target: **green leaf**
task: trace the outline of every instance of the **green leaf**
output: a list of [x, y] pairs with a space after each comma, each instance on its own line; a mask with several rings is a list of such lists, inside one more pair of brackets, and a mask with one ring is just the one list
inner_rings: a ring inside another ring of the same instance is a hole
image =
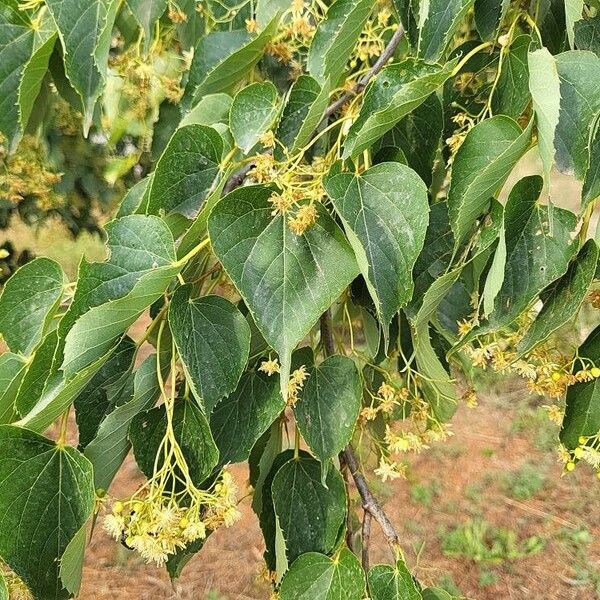
[[358, 273], [352, 251], [339, 228], [318, 202], [318, 217], [316, 223], [299, 236], [291, 232], [283, 215], [272, 216], [273, 207], [269, 200], [273, 188], [258, 185], [240, 188], [222, 199], [213, 210], [207, 223], [214, 252], [243, 298], [263, 336], [280, 356], [282, 393], [286, 396], [292, 350], [309, 332], [321, 315], [339, 296]]
[[4, 575], [0, 573], [0, 600], [10, 600], [8, 593], [9, 595], [7, 584]]
[[122, 397], [127, 395], [127, 380], [133, 365], [136, 346], [132, 339], [125, 336], [115, 350], [74, 401], [79, 437], [79, 449], [83, 451], [96, 435], [100, 424], [109, 412], [113, 410]]
[[15, 406], [19, 415], [24, 416], [31, 411], [42, 395], [46, 383], [52, 372], [52, 368], [55, 355], [59, 341], [57, 331], [54, 330], [47, 334], [29, 360], [25, 374], [15, 399]]
[[231, 96], [223, 93], [205, 95], [181, 120], [179, 127], [196, 124], [201, 125], [211, 126], [217, 123], [228, 123], [230, 110], [232, 102]]
[[143, 31], [144, 37], [144, 52], [148, 54], [153, 37], [155, 25], [167, 8], [168, 0], [126, 0], [128, 6]]
[[195, 105], [205, 95], [220, 92], [226, 92], [230, 90], [242, 79], [248, 75], [262, 56], [266, 46], [277, 31], [278, 26], [277, 18], [273, 18], [269, 24], [254, 38], [244, 31], [217, 31], [200, 38], [195, 48], [194, 55], [184, 95], [182, 99], [182, 107], [185, 113]]
[[47, 14], [35, 28], [24, 12], [18, 12], [7, 7], [0, 14], [0, 131], [8, 140], [8, 149], [12, 152], [16, 147], [25, 129], [48, 68], [48, 64], [56, 39], [56, 29]]
[[555, 130], [558, 123], [560, 111], [560, 83], [554, 58], [546, 48], [542, 48], [528, 53], [529, 79], [529, 86], [537, 121], [538, 141], [539, 151], [544, 168], [544, 178], [548, 183], [554, 160], [555, 153], [554, 144]]
[[211, 295], [193, 299], [194, 286], [190, 284], [178, 288], [173, 297], [169, 309], [169, 322], [173, 336], [184, 366], [187, 378], [195, 397], [202, 403], [208, 416], [219, 400], [234, 391], [247, 364], [250, 346], [250, 328], [245, 318], [233, 304], [223, 298]]
[[582, 15], [584, 7], [584, 0], [565, 0], [565, 11], [566, 29], [570, 47], [574, 49], [574, 27], [576, 22], [582, 19]]
[[282, 13], [291, 7], [292, 3], [292, 0], [257, 0], [256, 5], [256, 19], [260, 27], [265, 26], [279, 13]]
[[364, 573], [358, 560], [352, 552], [346, 548], [342, 548], [338, 554], [332, 558], [316, 552], [310, 552], [301, 556], [294, 562], [282, 581], [280, 593], [280, 600], [360, 600], [364, 597], [365, 587]]
[[221, 136], [211, 127], [200, 125], [187, 125], [176, 130], [157, 164], [148, 193], [146, 206], [142, 205], [145, 213], [157, 215], [176, 212], [193, 219], [197, 214], [206, 198], [213, 188], [219, 175], [223, 148]]
[[107, 64], [114, 20], [119, 3], [117, 0], [47, 0], [46, 4], [56, 24], [63, 49], [66, 75], [71, 85], [76, 91], [81, 99], [84, 116], [84, 133], [86, 136], [91, 124], [95, 105], [105, 86], [107, 74]]
[[0, 297], [0, 332], [12, 352], [29, 355], [40, 341], [54, 314], [58, 307], [64, 291], [65, 277], [59, 264], [47, 258], [36, 258], [16, 271], [6, 283]]
[[[596, 378], [590, 381], [577, 383], [568, 387], [565, 414], [560, 434], [560, 441], [571, 451], [579, 446], [579, 436], [595, 436], [600, 429], [600, 379]], [[600, 326], [597, 326], [589, 335], [578, 351], [579, 359], [587, 359], [596, 365], [600, 364]]]
[[345, 521], [347, 497], [343, 478], [337, 469], [329, 469], [324, 484], [321, 483], [321, 463], [310, 456], [302, 456], [288, 461], [276, 472], [271, 487], [273, 506], [285, 539], [287, 560], [291, 563], [299, 556], [307, 552], [321, 552], [327, 554], [333, 550]]
[[456, 64], [454, 59], [443, 66], [428, 64], [419, 60], [410, 58], [398, 63], [392, 64], [384, 68], [376, 78], [370, 82], [366, 89], [362, 107], [356, 121], [352, 124], [345, 142], [342, 158], [355, 157], [373, 144], [397, 123], [421, 104], [450, 77]]
[[598, 260], [598, 247], [593, 239], [589, 239], [570, 265], [566, 273], [549, 287], [542, 295], [543, 307], [526, 333], [519, 343], [517, 348], [520, 354], [526, 353], [545, 340], [553, 333], [577, 314], [593, 280]]
[[241, 462], [248, 460], [253, 447], [285, 408], [285, 403], [280, 392], [277, 378], [257, 371], [250, 371], [243, 375], [235, 391], [216, 405], [210, 417], [210, 424], [213, 435], [220, 454], [220, 460], [221, 464]]
[[94, 467], [94, 480], [95, 488], [107, 490], [126, 456], [131, 446], [128, 436], [129, 425], [136, 415], [152, 406], [160, 394], [160, 389], [158, 380], [156, 355], [153, 354], [146, 359], [135, 372], [133, 384], [133, 394], [131, 398], [118, 406], [100, 423], [96, 435], [86, 447], [84, 453]]
[[483, 40], [493, 40], [496, 36], [501, 23], [509, 7], [510, 0], [475, 0], [474, 4], [475, 18], [475, 24], [478, 32]]
[[544, 49], [529, 53], [530, 87], [538, 120], [540, 152], [544, 163], [546, 177], [554, 160], [559, 171], [572, 174], [582, 180], [588, 168], [590, 130], [600, 109], [600, 95], [596, 94], [600, 79], [600, 57], [588, 51], [568, 51], [553, 57]]
[[600, 110], [600, 96], [597, 92], [600, 85], [600, 57], [588, 51], [571, 51], [556, 56], [556, 67], [560, 81], [560, 114], [555, 133], [556, 165], [561, 172], [572, 173], [579, 179], [583, 179], [588, 166], [590, 129]]
[[16, 424], [34, 431], [43, 431], [65, 411], [79, 395], [95, 374], [110, 357], [111, 350], [91, 364], [77, 371], [75, 375], [67, 380], [62, 372], [54, 370], [55, 363], [52, 364], [52, 370], [48, 375], [40, 398], [28, 399], [33, 406]]
[[125, 216], [135, 214], [139, 207], [152, 181], [153, 173], [151, 173], [132, 186], [127, 192], [120, 203], [116, 218], [118, 219]]
[[582, 199], [581, 203], [583, 208], [600, 196], [600, 122], [596, 124], [595, 132], [590, 142], [590, 150], [589, 165], [584, 178], [582, 193]]
[[580, 50], [590, 50], [600, 57], [600, 15], [587, 19], [583, 19], [574, 23], [574, 37], [575, 47]]
[[448, 197], [448, 202], [450, 222], [454, 233], [456, 247], [464, 240], [478, 218], [483, 214], [490, 200], [501, 188], [510, 173], [529, 145], [531, 137], [532, 122], [523, 132], [514, 120], [506, 116], [498, 115], [480, 122], [468, 132], [453, 161], [451, 181]]
[[576, 217], [569, 211], [554, 207], [550, 216], [548, 207], [539, 205], [537, 201], [544, 181], [538, 176], [531, 176], [520, 180], [512, 189], [505, 208], [504, 219], [506, 247], [507, 256], [503, 284], [496, 298], [490, 321], [495, 327], [501, 327], [509, 324], [523, 312], [543, 289], [566, 272], [570, 261], [577, 249], [572, 237], [577, 223]]
[[492, 98], [492, 108], [494, 114], [503, 114], [517, 119], [527, 107], [531, 98], [529, 90], [529, 79], [528, 52], [532, 39], [530, 35], [525, 34], [515, 37], [507, 51], [502, 64], [501, 73]]
[[15, 354], [8, 352], [0, 354], [0, 424], [9, 423], [13, 420], [16, 412], [15, 407], [15, 402], [17, 394], [27, 368], [27, 362], [21, 357]]
[[454, 597], [446, 591], [440, 588], [427, 588], [422, 591], [422, 596], [423, 600], [454, 600]]
[[329, 79], [333, 87], [337, 85], [341, 78], [351, 53], [373, 8], [373, 3], [369, 0], [336, 0], [328, 9], [325, 19], [319, 22], [308, 52], [307, 63], [307, 72], [323, 86]]
[[92, 468], [88, 460], [73, 448], [59, 445], [33, 432], [13, 426], [0, 426], [0, 521], [2, 525], [0, 537], [0, 555], [15, 573], [25, 581], [35, 597], [46, 600], [65, 599], [69, 597], [59, 578], [59, 561], [68, 545], [90, 516], [94, 507], [94, 494]]
[[59, 574], [63, 585], [68, 592], [74, 596], [78, 596], [81, 586], [83, 565], [84, 561], [87, 538], [87, 527], [85, 523], [69, 542], [60, 560], [60, 565]]
[[408, 114], [376, 143], [375, 148], [395, 147], [401, 150], [406, 158], [406, 164], [417, 172], [427, 186], [431, 186], [432, 180], [432, 173], [444, 125], [444, 116], [441, 101], [435, 93], [424, 100], [425, 101]]
[[175, 262], [175, 252], [172, 234], [163, 220], [153, 216], [132, 215], [116, 220], [106, 227], [109, 238], [110, 257], [105, 263], [92, 263], [82, 262], [79, 273], [78, 286], [71, 306], [59, 325], [61, 336], [67, 329], [62, 368], [67, 379], [71, 377], [106, 353], [114, 344], [115, 340], [133, 324], [146, 308], [162, 295], [170, 282], [182, 267]]
[[419, 4], [419, 26], [418, 55], [425, 60], [435, 62], [441, 57], [454, 34], [466, 15], [473, 5], [473, 0], [429, 0]]
[[[308, 75], [301, 75], [292, 85], [275, 134], [277, 139], [287, 150], [289, 155], [293, 155], [301, 149], [307, 142], [321, 121], [327, 107], [330, 88], [328, 81], [321, 86], [314, 78]], [[278, 146], [275, 147], [275, 156], [279, 159], [283, 159], [285, 155], [284, 151]]]
[[257, 144], [261, 135], [270, 129], [278, 113], [278, 91], [270, 81], [259, 83], [254, 83], [245, 87], [237, 93], [231, 106], [229, 117], [229, 126], [237, 146], [246, 154]]
[[[210, 476], [219, 459], [219, 453], [211, 434], [209, 424], [199, 407], [192, 401], [181, 399], [176, 401], [173, 413], [173, 425], [175, 436], [188, 466], [190, 475], [195, 485], [199, 486]], [[148, 478], [153, 475], [155, 460], [167, 428], [167, 416], [164, 404], [163, 405], [135, 415], [131, 422], [129, 435], [137, 465]], [[159, 469], [161, 464], [159, 460]]]
[[367, 579], [371, 600], [422, 600], [421, 594], [406, 565], [402, 560], [398, 560], [395, 566], [387, 565], [375, 565], [369, 570]]
[[351, 359], [345, 356], [335, 355], [329, 357], [319, 365], [310, 369], [308, 379], [305, 383], [301, 396], [294, 408], [297, 426], [310, 449], [322, 463], [336, 456], [350, 442], [362, 404], [362, 384], [357, 367]]
[[343, 173], [326, 180], [325, 187], [341, 219], [376, 308], [378, 316], [386, 335], [388, 326], [394, 314], [411, 299], [413, 290], [412, 271], [423, 246], [428, 223], [429, 204], [427, 191], [423, 182], [413, 170], [399, 163], [388, 162], [376, 165], [358, 175]]

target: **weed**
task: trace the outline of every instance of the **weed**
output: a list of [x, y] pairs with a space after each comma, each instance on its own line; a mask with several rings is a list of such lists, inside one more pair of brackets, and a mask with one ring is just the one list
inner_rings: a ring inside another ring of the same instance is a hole
[[502, 563], [508, 561], [522, 558], [539, 552], [544, 546], [544, 542], [539, 536], [533, 536], [519, 541], [515, 532], [504, 528], [497, 528], [480, 519], [473, 519], [445, 534], [442, 540], [442, 550], [447, 556], [464, 557], [476, 562]]

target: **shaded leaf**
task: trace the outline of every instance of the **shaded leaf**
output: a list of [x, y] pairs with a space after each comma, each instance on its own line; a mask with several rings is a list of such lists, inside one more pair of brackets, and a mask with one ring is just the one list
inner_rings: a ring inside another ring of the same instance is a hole
[[375, 146], [383, 148], [391, 146], [400, 149], [406, 158], [406, 164], [417, 172], [428, 187], [432, 184], [432, 172], [444, 125], [444, 119], [442, 106], [437, 94], [431, 94], [426, 100], [407, 115], [387, 133], [380, 140]]
[[338, 539], [339, 532], [345, 521], [347, 497], [343, 478], [337, 469], [329, 469], [323, 486], [321, 482], [321, 463], [312, 457], [302, 456], [288, 461], [278, 469], [271, 486], [273, 505], [286, 545], [286, 556], [290, 564], [298, 557], [306, 552], [321, 552], [326, 554], [332, 551]]
[[[301, 75], [292, 85], [276, 131], [276, 137], [288, 150], [291, 156], [306, 143], [321, 121], [327, 106], [330, 87], [327, 81], [322, 87], [315, 79], [308, 75]], [[284, 151], [276, 145], [275, 156], [280, 159], [284, 157]]]
[[333, 201], [336, 211], [340, 216], [375, 305], [379, 319], [387, 335], [387, 328], [394, 314], [410, 300], [413, 291], [412, 270], [423, 245], [427, 228], [429, 207], [426, 187], [415, 172], [402, 164], [389, 162], [376, 165], [358, 175], [343, 173], [328, 179], [325, 184], [327, 192]]
[[136, 344], [129, 337], [125, 337], [119, 344], [115, 351], [98, 371], [74, 401], [79, 437], [79, 449], [83, 451], [87, 445], [94, 438], [103, 419], [114, 409], [127, 385], [127, 380], [135, 355]]
[[510, 0], [475, 0], [474, 4], [475, 24], [478, 32], [483, 40], [491, 40], [495, 38], [501, 23], [509, 7]]
[[238, 189], [219, 201], [209, 217], [208, 228], [214, 252], [239, 291], [263, 336], [280, 356], [282, 394], [286, 395], [292, 349], [306, 336], [322, 314], [337, 298], [357, 274], [358, 270], [352, 252], [341, 231], [321, 205], [317, 202], [318, 217], [315, 224], [307, 229], [303, 235], [296, 235], [287, 226], [285, 215], [272, 216], [273, 206], [269, 201], [273, 189], [258, 185]]
[[[173, 414], [173, 427], [175, 436], [189, 469], [189, 474], [196, 486], [201, 485], [211, 474], [219, 459], [218, 450], [213, 440], [207, 420], [196, 404], [188, 400], [180, 399], [175, 402]], [[165, 406], [162, 405], [136, 415], [130, 423], [129, 435], [137, 465], [148, 478], [153, 475], [155, 460], [167, 428], [167, 417]], [[179, 478], [184, 476], [178, 473]], [[159, 467], [163, 464], [159, 461]]]
[[60, 559], [60, 565], [59, 574], [63, 585], [70, 594], [77, 596], [81, 588], [82, 574], [87, 538], [87, 527], [85, 523], [68, 543], [63, 554]]
[[16, 415], [16, 408], [15, 403], [18, 391], [24, 376], [27, 369], [27, 362], [21, 357], [13, 353], [5, 352], [0, 355], [0, 424], [10, 423]]
[[574, 25], [574, 39], [575, 47], [580, 50], [590, 50], [600, 57], [600, 14], [594, 17], [577, 21]]
[[270, 81], [259, 83], [254, 83], [245, 87], [237, 93], [233, 100], [229, 115], [229, 125], [236, 144], [246, 155], [258, 143], [259, 139], [272, 125], [278, 112], [278, 91]]
[[[590, 381], [577, 383], [568, 387], [565, 413], [560, 434], [560, 439], [567, 449], [572, 450], [579, 447], [579, 436], [595, 436], [600, 429], [600, 378], [596, 378]], [[600, 326], [597, 326], [589, 335], [585, 341], [578, 349], [578, 355], [580, 359], [587, 359], [596, 365], [600, 364]]]
[[44, 332], [58, 307], [64, 291], [65, 277], [59, 264], [49, 258], [36, 258], [16, 271], [6, 283], [0, 297], [0, 332], [12, 352], [28, 355], [40, 341]]
[[329, 79], [332, 85], [336, 86], [341, 78], [350, 55], [373, 8], [373, 3], [369, 0], [336, 0], [328, 9], [324, 20], [319, 22], [310, 46], [307, 59], [307, 70], [322, 86]]
[[129, 8], [142, 29], [144, 34], [144, 52], [148, 53], [153, 37], [154, 29], [157, 22], [166, 10], [168, 4], [168, 0], [126, 0]]
[[364, 597], [365, 587], [364, 573], [358, 560], [352, 552], [346, 548], [342, 548], [336, 556], [332, 558], [316, 552], [309, 552], [299, 557], [292, 565], [282, 581], [280, 593], [281, 600], [360, 600]]
[[392, 64], [384, 68], [376, 78], [367, 86], [359, 115], [350, 128], [344, 146], [343, 158], [354, 157], [373, 144], [397, 123], [421, 104], [450, 77], [456, 62], [451, 61], [442, 66], [429, 64], [416, 59], [409, 58], [399, 63]]
[[13, 426], [0, 426], [0, 520], [2, 524], [0, 536], [0, 553], [3, 559], [16, 574], [23, 579], [36, 597], [44, 600], [65, 599], [71, 595], [63, 587], [59, 575], [59, 561], [69, 543], [91, 515], [94, 505], [94, 490], [91, 464], [75, 449], [55, 443], [33, 432]]
[[220, 135], [211, 127], [193, 124], [181, 127], [174, 133], [158, 162], [149, 188], [144, 213], [158, 215], [164, 213], [176, 212], [191, 218], [196, 216], [204, 201], [213, 188], [220, 172], [220, 165], [223, 149], [223, 143]]
[[575, 316], [579, 310], [593, 280], [598, 260], [598, 247], [594, 241], [589, 239], [572, 262], [564, 275], [550, 286], [542, 295], [543, 307], [526, 333], [519, 343], [517, 349], [522, 354], [529, 352], [534, 347], [545, 340], [555, 331]]
[[589, 165], [584, 178], [582, 192], [582, 199], [581, 204], [583, 209], [600, 196], [600, 121], [596, 123], [594, 135], [591, 137], [589, 151]]
[[304, 439], [315, 456], [323, 463], [343, 450], [351, 439], [362, 404], [362, 384], [357, 367], [350, 358], [338, 355], [329, 357], [309, 371], [309, 377], [305, 384], [300, 398], [294, 408], [297, 425]]
[[531, 98], [529, 90], [529, 79], [528, 52], [532, 39], [530, 35], [524, 34], [515, 37], [510, 46], [502, 64], [501, 73], [496, 86], [492, 100], [493, 114], [503, 114], [517, 119], [527, 107]]
[[129, 425], [135, 416], [139, 413], [150, 408], [159, 396], [160, 390], [157, 373], [156, 355], [151, 355], [137, 369], [133, 377], [133, 392], [132, 397], [109, 413], [99, 426], [96, 435], [86, 447], [84, 453], [94, 467], [94, 480], [95, 488], [107, 490], [126, 456], [131, 446], [128, 436]]
[[249, 371], [243, 375], [235, 391], [217, 404], [210, 416], [210, 424], [213, 435], [220, 454], [220, 462], [223, 464], [247, 461], [255, 444], [281, 413], [285, 407], [285, 403], [281, 395], [277, 378], [257, 371]]
[[248, 323], [237, 307], [225, 299], [214, 295], [195, 299], [191, 297], [195, 287], [190, 284], [181, 287], [174, 293], [169, 309], [169, 322], [173, 336], [186, 372], [186, 377], [195, 396], [202, 403], [208, 416], [219, 400], [234, 391], [247, 364], [250, 345], [250, 329]]

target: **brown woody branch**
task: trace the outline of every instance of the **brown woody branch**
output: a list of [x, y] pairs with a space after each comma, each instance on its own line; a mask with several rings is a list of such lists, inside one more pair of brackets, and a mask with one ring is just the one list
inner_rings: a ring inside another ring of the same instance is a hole
[[382, 53], [372, 67], [359, 80], [354, 87], [328, 106], [325, 112], [324, 118], [328, 118], [339, 110], [354, 96], [362, 92], [370, 81], [374, 77], [381, 71], [393, 55], [405, 33], [403, 28], [400, 25], [395, 32]]

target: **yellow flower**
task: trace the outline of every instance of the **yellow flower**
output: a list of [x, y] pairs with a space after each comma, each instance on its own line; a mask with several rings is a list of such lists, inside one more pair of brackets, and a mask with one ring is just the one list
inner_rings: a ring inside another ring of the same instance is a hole
[[361, 411], [361, 415], [364, 420], [369, 421], [373, 420], [377, 417], [378, 411], [379, 410], [375, 407], [371, 406], [367, 407], [364, 407]]
[[272, 130], [269, 130], [260, 136], [259, 139], [260, 143], [266, 148], [270, 148], [274, 147], [275, 143], [275, 136]]
[[393, 480], [403, 476], [404, 474], [404, 468], [395, 462], [388, 462], [383, 458], [384, 457], [380, 458], [379, 467], [373, 471], [385, 483], [388, 479]]
[[269, 376], [280, 372], [280, 367], [277, 359], [270, 359], [262, 362], [258, 370], [265, 373]]
[[258, 30], [258, 22], [254, 19], [247, 19], [245, 20], [246, 30], [250, 33], [256, 33]]
[[292, 196], [288, 192], [284, 192], [281, 194], [277, 193], [273, 193], [269, 199], [269, 202], [273, 205], [272, 216], [275, 216], [279, 214], [284, 214], [289, 211], [295, 202]]
[[313, 203], [309, 204], [305, 204], [299, 208], [295, 216], [288, 219], [288, 227], [297, 235], [301, 235], [316, 222], [317, 216], [317, 211]]

